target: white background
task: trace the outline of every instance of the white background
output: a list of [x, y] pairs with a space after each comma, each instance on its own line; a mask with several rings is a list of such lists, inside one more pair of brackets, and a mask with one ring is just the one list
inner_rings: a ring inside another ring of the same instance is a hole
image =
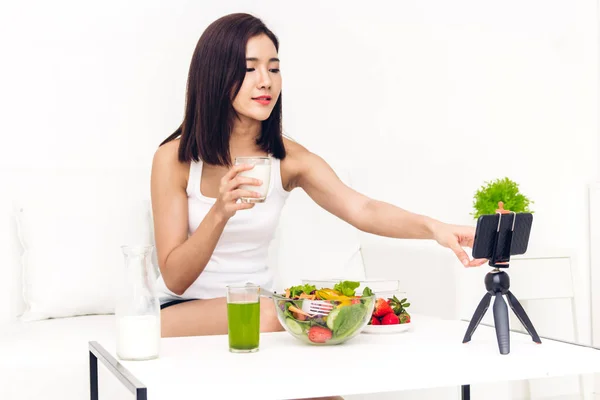
[[518, 182], [522, 191], [534, 201], [534, 225], [529, 250], [538, 253], [557, 248], [572, 252], [576, 256], [575, 277], [582, 342], [591, 341], [587, 186], [599, 178], [598, 109], [598, 17], [596, 0], [512, 1], [501, 2], [426, 0], [353, 4], [342, 1], [318, 3], [207, 1], [2, 2], [0, 13], [0, 135], [0, 166], [4, 171], [19, 167], [120, 168], [149, 168], [156, 146], [182, 122], [186, 79], [191, 55], [204, 28], [215, 19], [230, 12], [247, 11], [261, 17], [280, 39], [285, 132], [332, 163], [350, 167], [354, 186], [368, 195], [448, 222], [474, 224], [470, 214], [473, 194], [486, 181], [506, 176]]

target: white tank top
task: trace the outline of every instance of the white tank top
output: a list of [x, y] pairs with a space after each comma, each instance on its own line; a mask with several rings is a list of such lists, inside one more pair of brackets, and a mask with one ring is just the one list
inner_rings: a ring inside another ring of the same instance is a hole
[[[272, 291], [273, 273], [267, 266], [268, 248], [277, 227], [281, 211], [290, 193], [283, 188], [280, 169], [280, 160], [271, 156], [271, 183], [265, 202], [256, 204], [252, 209], [238, 211], [228, 221], [208, 263], [200, 275], [180, 297], [167, 288], [161, 275], [158, 279], [157, 286], [160, 303], [181, 299], [206, 299], [226, 296], [226, 286], [230, 284], [243, 284], [250, 281]], [[188, 235], [192, 235], [217, 199], [202, 196], [201, 190], [202, 162], [191, 161], [187, 188], [188, 204]]]

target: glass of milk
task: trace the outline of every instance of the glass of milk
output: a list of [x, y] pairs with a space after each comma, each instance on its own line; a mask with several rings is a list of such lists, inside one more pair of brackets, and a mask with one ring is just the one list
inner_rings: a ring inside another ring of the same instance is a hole
[[148, 360], [157, 358], [159, 354], [159, 347], [161, 334], [160, 313], [160, 306], [155, 287], [156, 275], [151, 259], [154, 246], [121, 246], [126, 265], [122, 271], [115, 311], [117, 332], [117, 356], [123, 360]]
[[248, 203], [261, 203], [265, 201], [269, 190], [271, 173], [271, 157], [235, 157], [235, 165], [244, 164], [249, 164], [255, 166], [251, 169], [242, 172], [238, 175], [259, 179], [263, 182], [260, 186], [254, 185], [240, 185], [239, 188], [245, 190], [256, 192], [258, 192], [261, 196], [257, 198], [255, 197], [250, 198], [242, 197], [240, 198], [241, 202]]

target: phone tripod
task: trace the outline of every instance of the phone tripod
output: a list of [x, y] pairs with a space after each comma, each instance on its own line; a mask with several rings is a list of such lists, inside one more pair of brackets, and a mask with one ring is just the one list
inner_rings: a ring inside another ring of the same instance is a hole
[[502, 209], [504, 203], [500, 202], [496, 215], [487, 215], [480, 217], [475, 237], [475, 242], [478, 246], [483, 245], [483, 250], [474, 250], [474, 257], [481, 255], [489, 259], [489, 265], [495, 269], [486, 274], [484, 281], [487, 290], [476, 309], [464, 336], [463, 343], [469, 342], [476, 329], [489, 307], [492, 297], [495, 298], [493, 308], [494, 322], [499, 349], [501, 354], [508, 354], [510, 350], [509, 321], [507, 306], [502, 296], [506, 297], [511, 308], [532, 338], [534, 342], [541, 343], [540, 338], [525, 311], [517, 299], [510, 290], [510, 279], [507, 273], [499, 269], [508, 268], [511, 254], [523, 254], [526, 250], [531, 224], [531, 214], [520, 214], [520, 223], [516, 225], [517, 213]]
[[475, 311], [463, 340], [464, 344], [471, 340], [473, 334], [489, 307], [492, 297], [495, 297], [493, 308], [494, 322], [499, 349], [501, 354], [508, 354], [510, 350], [509, 319], [507, 306], [502, 295], [506, 295], [509, 305], [534, 341], [541, 344], [541, 340], [528, 316], [516, 297], [512, 293], [509, 289], [510, 285], [510, 279], [507, 273], [496, 268], [486, 274], [484, 282], [487, 291], [481, 300]]

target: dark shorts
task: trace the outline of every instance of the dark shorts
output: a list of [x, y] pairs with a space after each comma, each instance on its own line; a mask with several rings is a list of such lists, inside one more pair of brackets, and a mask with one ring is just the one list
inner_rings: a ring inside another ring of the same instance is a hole
[[167, 302], [161, 305], [160, 308], [161, 310], [170, 306], [194, 300], [195, 299], [184, 299], [182, 300], [175, 300]]

